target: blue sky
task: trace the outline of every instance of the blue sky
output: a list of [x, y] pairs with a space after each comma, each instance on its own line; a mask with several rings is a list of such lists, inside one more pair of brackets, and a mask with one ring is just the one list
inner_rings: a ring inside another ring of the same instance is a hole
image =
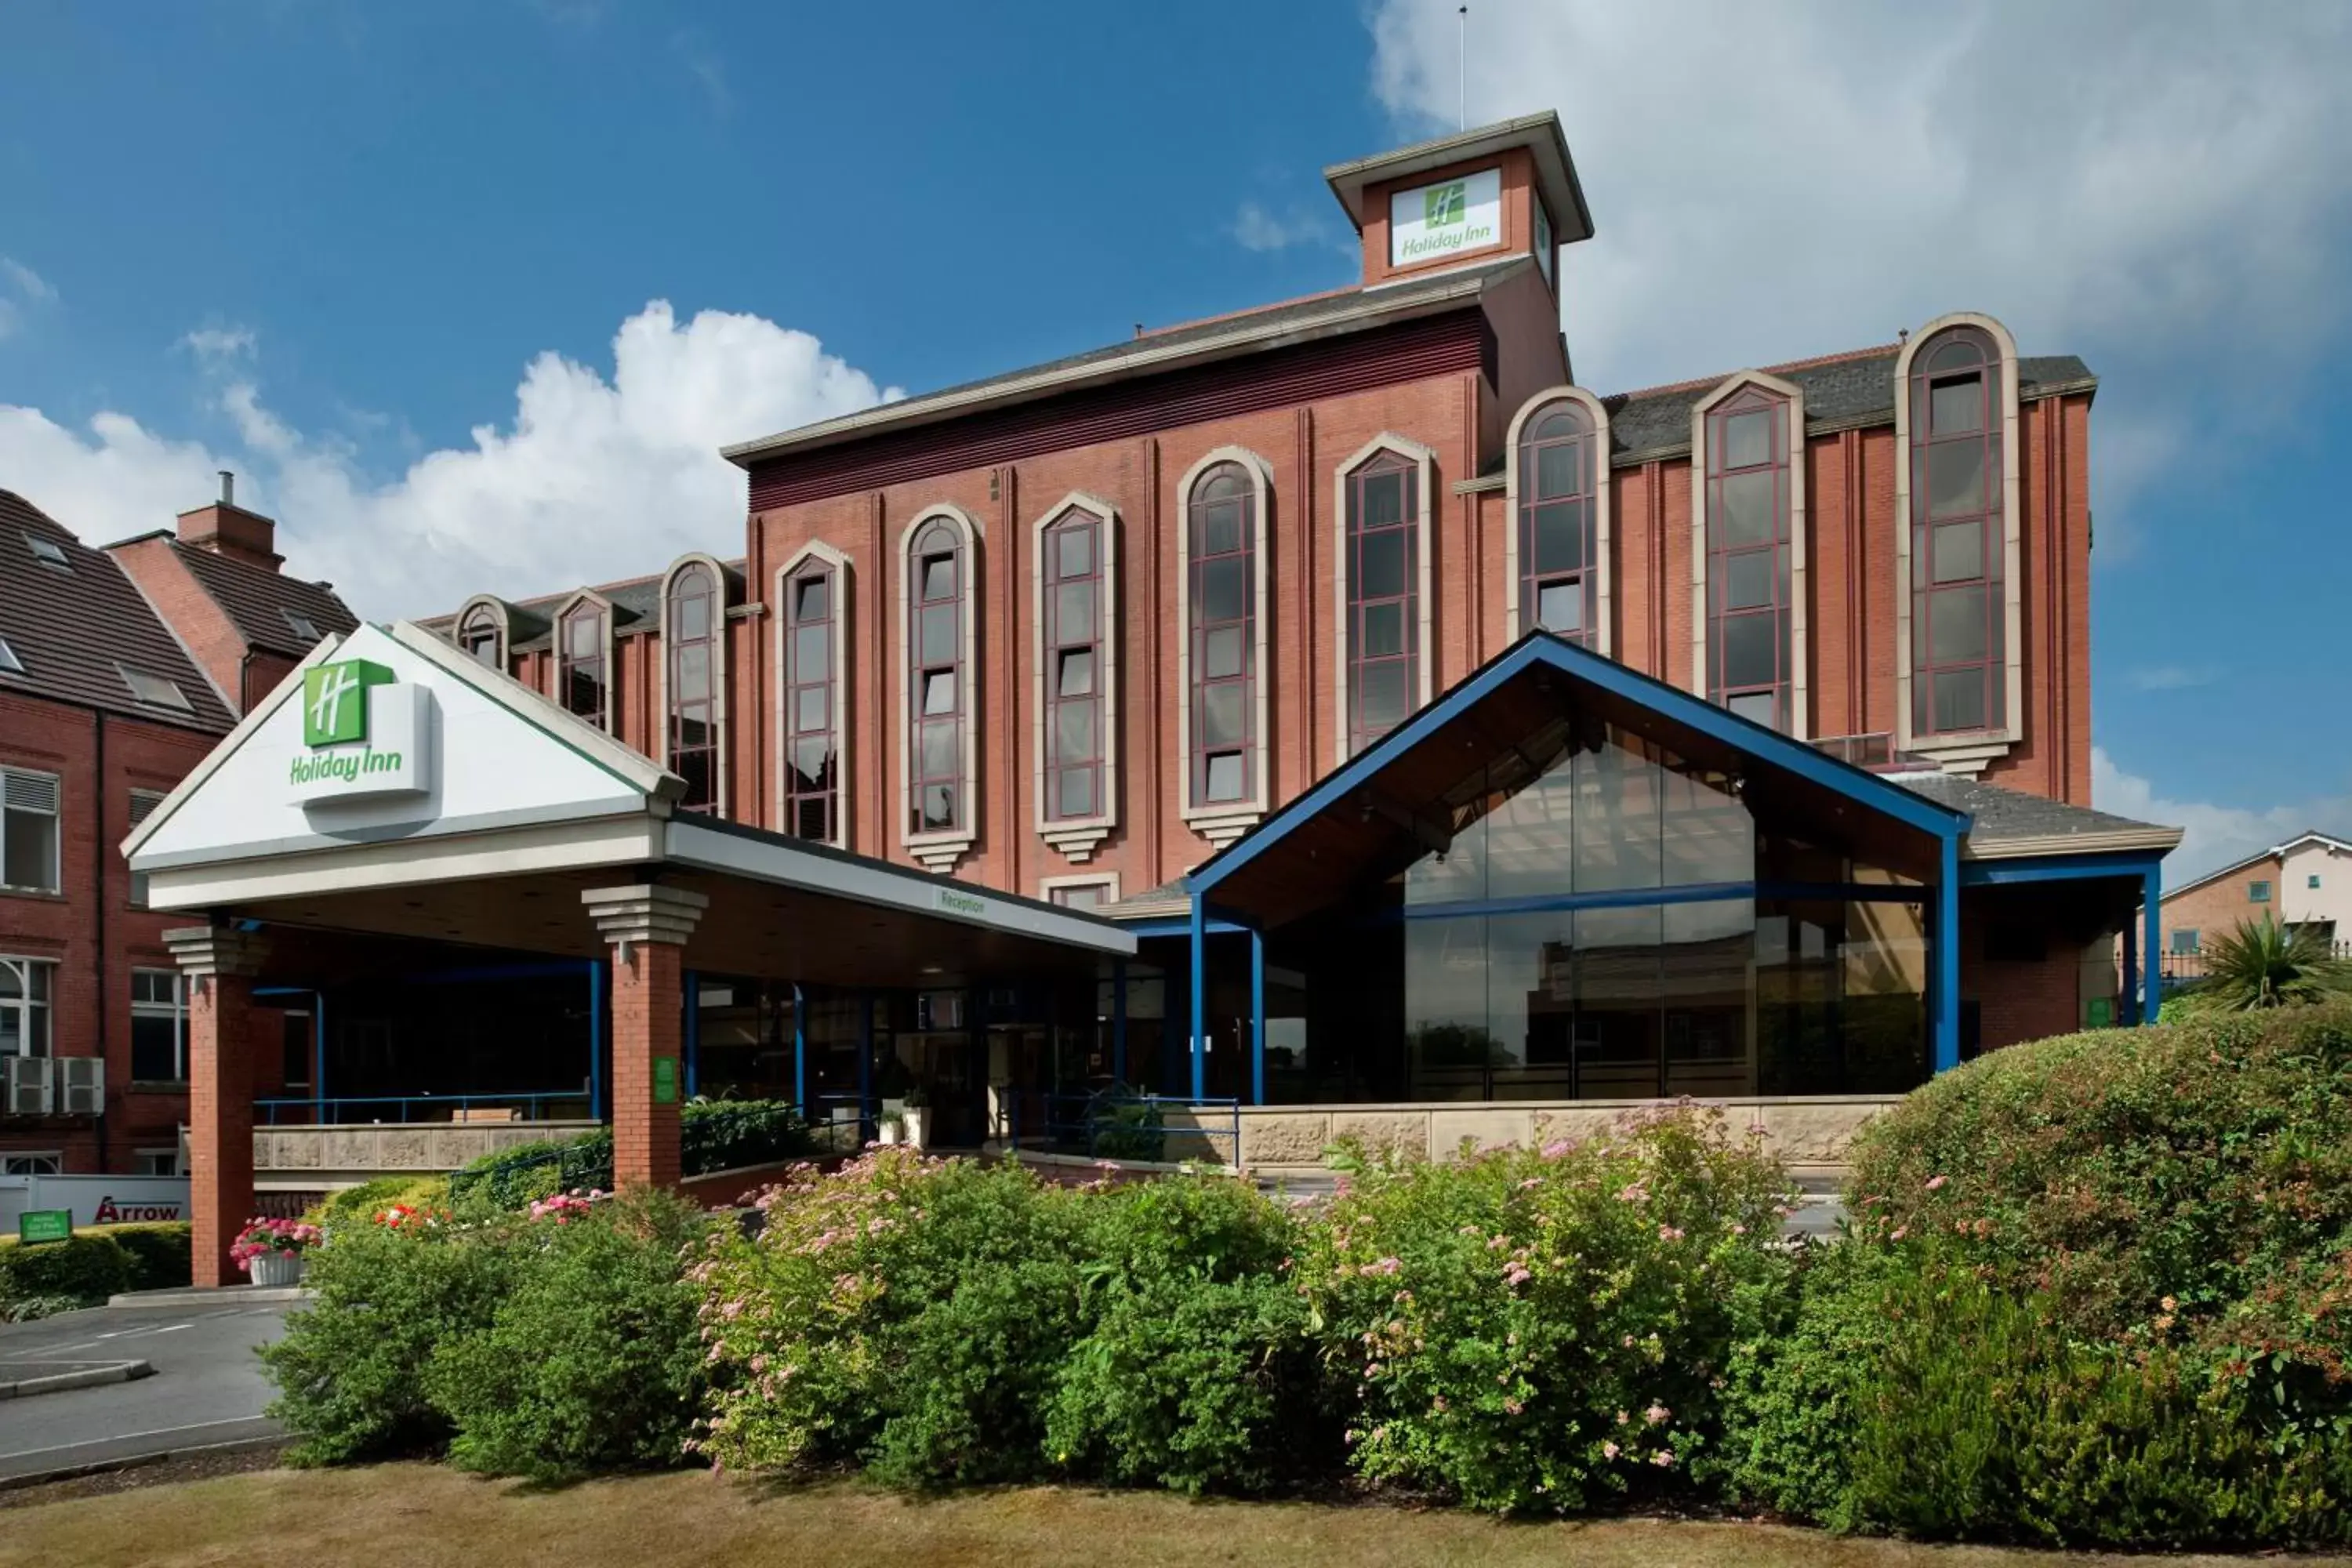
[[[363, 614], [425, 613], [480, 587], [518, 594], [646, 568], [688, 545], [738, 547], [740, 497], [716, 444], [1113, 340], [1130, 331], [1345, 283], [1354, 268], [1319, 167], [1448, 126], [1458, 106], [1452, 3], [655, 7], [613, 0], [82, 5], [21, 0], [0, 11], [0, 478], [96, 541], [162, 525], [233, 466], [247, 500], [279, 514], [295, 568], [335, 579]], [[1482, 0], [1472, 12], [1466, 76], [1473, 121], [1547, 107], [1561, 111], [1600, 231], [1565, 258], [1565, 323], [1582, 380], [1607, 392], [1877, 342], [1946, 309], [1985, 309], [2010, 322], [2026, 353], [2080, 353], [2105, 379], [2095, 416], [2095, 666], [2101, 804], [2192, 826], [2186, 871], [2307, 826], [2352, 832], [2352, 729], [2331, 722], [2352, 542], [2328, 453], [2352, 399], [2332, 365], [2347, 346], [2351, 28], [2341, 7], [2265, 7], [2252, 32], [2227, 7], [2130, 0], [1937, 8]]]

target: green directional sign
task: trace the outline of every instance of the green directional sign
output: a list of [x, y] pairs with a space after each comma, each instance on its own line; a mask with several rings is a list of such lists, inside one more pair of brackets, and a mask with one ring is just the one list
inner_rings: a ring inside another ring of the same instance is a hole
[[304, 740], [310, 748], [364, 743], [369, 740], [369, 688], [394, 682], [395, 674], [385, 666], [361, 658], [323, 664], [304, 672]]
[[21, 1213], [19, 1218], [19, 1241], [25, 1245], [66, 1241], [73, 1236], [72, 1211], [65, 1209], [50, 1210], [27, 1210]]
[[653, 1098], [655, 1103], [664, 1105], [676, 1103], [678, 1099], [678, 1086], [677, 1061], [676, 1058], [664, 1056], [653, 1058]]

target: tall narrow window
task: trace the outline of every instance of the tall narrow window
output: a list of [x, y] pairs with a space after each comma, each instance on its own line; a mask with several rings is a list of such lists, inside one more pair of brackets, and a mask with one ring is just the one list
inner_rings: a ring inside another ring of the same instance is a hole
[[1912, 695], [1914, 733], [1934, 735], [1999, 730], [2005, 724], [2006, 670], [2003, 574], [2005, 542], [2001, 355], [1988, 333], [1975, 326], [1957, 326], [1927, 342], [1912, 359], [1908, 389]]
[[1706, 413], [1706, 695], [1742, 716], [1785, 731], [1791, 728], [1792, 639], [1791, 580], [1792, 508], [1788, 399], [1750, 384]]
[[583, 600], [563, 614], [559, 623], [557, 672], [559, 700], [566, 710], [609, 731], [609, 614], [600, 603]]
[[460, 619], [457, 641], [461, 650], [478, 662], [490, 668], [502, 668], [504, 663], [503, 639], [499, 614], [492, 605], [477, 604], [465, 611]]
[[0, 888], [53, 893], [60, 889], [60, 780], [57, 774], [0, 766]]
[[1042, 559], [1046, 583], [1044, 626], [1046, 670], [1046, 810], [1051, 821], [1089, 819], [1103, 814], [1105, 732], [1103, 664], [1103, 522], [1089, 512], [1072, 509], [1045, 531]]
[[1222, 462], [1199, 479], [1191, 489], [1188, 573], [1190, 606], [1190, 797], [1196, 806], [1235, 805], [1254, 798], [1258, 768], [1257, 626], [1255, 488], [1240, 462]]
[[948, 519], [934, 519], [917, 534], [908, 552], [913, 642], [912, 681], [908, 694], [911, 803], [908, 831], [917, 836], [961, 831], [970, 822], [963, 766], [967, 723], [965, 600], [963, 580], [967, 565], [961, 535]]
[[1521, 413], [1511, 476], [1516, 505], [1513, 542], [1517, 571], [1517, 625], [1522, 629], [1539, 627], [1580, 645], [1606, 651], [1601, 631], [1603, 608], [1601, 564], [1604, 529], [1605, 444], [1600, 425], [1581, 396], [1561, 396]]
[[723, 596], [718, 574], [708, 562], [692, 561], [674, 572], [664, 607], [668, 768], [686, 781], [687, 789], [677, 805], [683, 810], [704, 813], [718, 812], [721, 805], [720, 705], [723, 700], [720, 667]]
[[1346, 471], [1341, 496], [1344, 533], [1342, 541], [1345, 751], [1349, 756], [1381, 738], [1417, 706], [1422, 693], [1421, 584], [1425, 566], [1422, 485], [1423, 465], [1400, 450], [1383, 447]]
[[52, 1034], [51, 1000], [55, 964], [52, 961], [0, 955], [0, 1059], [11, 1056], [46, 1057], [51, 1054]]
[[784, 619], [782, 690], [785, 748], [783, 829], [791, 836], [840, 845], [840, 717], [836, 710], [836, 630], [842, 609], [839, 604], [840, 573], [824, 560], [813, 557], [786, 574], [782, 595]]
[[186, 1078], [186, 1001], [182, 973], [175, 970], [134, 968], [131, 975], [131, 1078], [140, 1082], [183, 1083]]

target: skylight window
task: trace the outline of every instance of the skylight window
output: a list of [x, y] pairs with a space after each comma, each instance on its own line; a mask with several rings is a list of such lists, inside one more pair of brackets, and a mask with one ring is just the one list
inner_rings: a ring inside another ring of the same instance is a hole
[[0, 638], [0, 672], [16, 673], [24, 673], [25, 666], [4, 637]]
[[310, 618], [290, 609], [284, 609], [280, 612], [294, 633], [306, 642], [315, 644], [322, 639], [322, 635]]
[[27, 532], [23, 535], [34, 558], [46, 566], [63, 571], [71, 571], [69, 559], [62, 547], [54, 541], [44, 536]]
[[182, 689], [172, 680], [118, 665], [119, 670], [137, 700], [145, 705], [173, 708], [184, 711], [192, 711], [192, 706]]

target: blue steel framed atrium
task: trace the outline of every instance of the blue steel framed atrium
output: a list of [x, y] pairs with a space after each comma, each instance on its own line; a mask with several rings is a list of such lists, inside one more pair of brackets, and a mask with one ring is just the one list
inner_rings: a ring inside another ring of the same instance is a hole
[[[1162, 1059], [1166, 1089], [1267, 1105], [1898, 1095], [2002, 1038], [2002, 986], [2063, 988], [2062, 1027], [2150, 1016], [2135, 921], [2177, 833], [1916, 767], [1868, 772], [1556, 637], [1533, 632], [1188, 877], [1181, 914], [1135, 923], [1142, 962], [1183, 974], [1181, 1012], [1202, 1026], [1165, 1032], [1183, 1059]], [[2075, 1006], [2072, 989], [2121, 935], [2126, 959], [2117, 994]]]

